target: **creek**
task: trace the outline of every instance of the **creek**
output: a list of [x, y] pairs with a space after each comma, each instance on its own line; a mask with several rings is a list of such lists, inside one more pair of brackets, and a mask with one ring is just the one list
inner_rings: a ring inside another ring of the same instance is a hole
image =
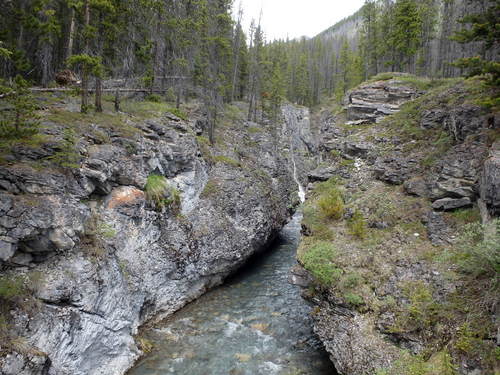
[[336, 373], [327, 355], [313, 333], [310, 315], [312, 308], [301, 296], [299, 287], [289, 283], [290, 271], [296, 264], [296, 253], [300, 236], [301, 213], [297, 213], [281, 232], [279, 237], [269, 250], [255, 257], [223, 285], [209, 292], [164, 321], [145, 332], [146, 339], [154, 344], [154, 349], [129, 371], [128, 375], [162, 375], [166, 374], [187, 375], [297, 375], [301, 374], [316, 375], [331, 375]]

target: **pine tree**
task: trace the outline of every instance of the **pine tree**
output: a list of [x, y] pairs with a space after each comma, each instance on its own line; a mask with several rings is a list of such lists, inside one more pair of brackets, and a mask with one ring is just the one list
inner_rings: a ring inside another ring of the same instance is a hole
[[485, 53], [490, 50], [495, 51], [499, 58], [500, 32], [499, 24], [500, 4], [500, 0], [493, 0], [483, 13], [473, 14], [465, 16], [461, 22], [470, 26], [459, 31], [454, 35], [454, 39], [460, 43], [483, 42], [483, 56], [478, 56], [460, 59], [455, 62], [455, 66], [468, 70], [469, 76], [481, 75], [485, 74], [489, 76], [489, 83], [496, 86], [500, 86], [500, 62], [496, 61], [490, 61], [484, 58]]
[[416, 0], [397, 0], [394, 7], [394, 29], [389, 37], [390, 43], [393, 44], [398, 57], [397, 64], [400, 71], [405, 67], [410, 71], [411, 61], [421, 44], [423, 21]]
[[8, 139], [11, 138], [28, 138], [38, 133], [39, 127], [39, 121], [36, 112], [36, 106], [33, 98], [29, 90], [29, 83], [18, 74], [10, 85], [0, 82], [0, 96], [6, 100], [8, 108], [0, 119], [0, 137]]

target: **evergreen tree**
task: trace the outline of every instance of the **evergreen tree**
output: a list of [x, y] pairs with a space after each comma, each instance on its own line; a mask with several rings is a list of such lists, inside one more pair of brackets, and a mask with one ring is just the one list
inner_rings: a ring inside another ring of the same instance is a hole
[[28, 138], [38, 133], [39, 124], [38, 117], [35, 112], [36, 106], [33, 98], [29, 90], [29, 83], [18, 74], [10, 85], [0, 82], [0, 97], [5, 99], [7, 106], [7, 110], [2, 115], [0, 119], [0, 138]]
[[[500, 87], [500, 61], [498, 63], [500, 39], [500, 0], [494, 0], [488, 4], [488, 6], [483, 13], [473, 14], [465, 16], [461, 21], [464, 24], [469, 25], [456, 33], [454, 39], [460, 43], [483, 42], [483, 56], [478, 56], [460, 59], [456, 61], [455, 65], [468, 71], [469, 76], [483, 75], [484, 74], [488, 75], [490, 84]], [[492, 61], [484, 58], [485, 53], [489, 50], [495, 51], [497, 59]]]

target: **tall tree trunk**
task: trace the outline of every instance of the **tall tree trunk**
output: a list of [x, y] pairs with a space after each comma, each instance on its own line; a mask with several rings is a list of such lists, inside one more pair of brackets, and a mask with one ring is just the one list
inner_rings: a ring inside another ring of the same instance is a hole
[[95, 110], [100, 113], [103, 112], [102, 103], [102, 81], [101, 77], [96, 77], [96, 81], [95, 98]]
[[81, 113], [87, 113], [88, 107], [88, 87], [89, 75], [88, 70], [85, 66], [83, 72], [82, 77], [81, 98]]
[[[84, 7], [84, 25], [86, 34], [88, 32], [88, 28], [90, 24], [90, 5], [89, 0], [85, 0]], [[88, 35], [86, 35], [85, 38], [84, 49], [84, 53], [89, 53], [90, 45], [90, 41]]]
[[69, 57], [72, 56], [73, 52], [74, 39], [75, 29], [75, 9], [72, 7], [70, 7], [70, 22], [69, 26], [67, 43], [65, 52], [64, 61], [66, 62]]

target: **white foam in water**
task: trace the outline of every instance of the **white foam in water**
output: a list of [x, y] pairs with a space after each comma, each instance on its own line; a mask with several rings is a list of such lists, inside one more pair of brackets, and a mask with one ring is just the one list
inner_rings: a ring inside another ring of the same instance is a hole
[[281, 371], [282, 367], [281, 365], [276, 364], [272, 362], [264, 362], [262, 368], [263, 366], [262, 370], [267, 370], [268, 372], [268, 374], [277, 374]]
[[224, 335], [227, 337], [232, 337], [235, 332], [241, 327], [241, 324], [230, 322], [228, 320], [226, 329], [224, 331]]

